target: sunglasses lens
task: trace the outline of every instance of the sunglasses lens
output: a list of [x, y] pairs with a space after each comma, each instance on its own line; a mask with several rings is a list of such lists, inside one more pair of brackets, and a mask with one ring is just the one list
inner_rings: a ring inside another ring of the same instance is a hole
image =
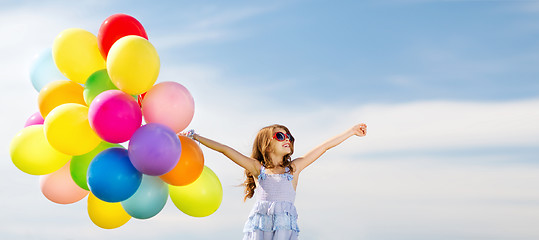
[[278, 141], [283, 141], [285, 140], [285, 136], [282, 132], [278, 132], [277, 134], [276, 132], [276, 137]]
[[295, 141], [294, 140], [294, 138], [289, 134], [286, 135], [291, 142]]

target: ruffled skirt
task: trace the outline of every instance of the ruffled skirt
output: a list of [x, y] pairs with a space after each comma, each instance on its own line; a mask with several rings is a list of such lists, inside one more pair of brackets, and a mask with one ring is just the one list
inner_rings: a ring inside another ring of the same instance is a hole
[[298, 237], [299, 229], [297, 223], [297, 219], [298, 217], [296, 209], [292, 202], [285, 202], [257, 201], [255, 204], [244, 227], [244, 240], [280, 240], [297, 239]]

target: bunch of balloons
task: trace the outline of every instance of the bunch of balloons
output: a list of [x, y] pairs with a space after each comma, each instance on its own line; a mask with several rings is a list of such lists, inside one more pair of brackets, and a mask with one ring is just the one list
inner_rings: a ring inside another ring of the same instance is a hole
[[40, 187], [45, 197], [54, 203], [67, 204], [78, 202], [87, 196], [87, 208], [89, 217], [97, 226], [107, 229], [120, 227], [132, 218], [147, 219], [156, 215], [164, 208], [169, 196], [177, 208], [190, 216], [203, 217], [210, 215], [218, 209], [222, 200], [222, 186], [214, 172], [205, 165], [202, 151], [195, 141], [177, 134], [189, 126], [194, 114], [194, 101], [190, 93], [183, 85], [173, 81], [156, 83], [160, 68], [160, 60], [156, 50], [149, 41], [145, 30], [138, 20], [126, 14], [114, 14], [106, 19], [100, 27], [97, 36], [83, 29], [73, 28], [62, 31], [55, 39], [52, 48], [47, 49], [36, 58], [31, 68], [31, 81], [38, 94], [38, 111], [29, 117], [24, 127], [10, 142], [10, 155], [15, 166], [24, 172], [33, 175], [40, 175]]

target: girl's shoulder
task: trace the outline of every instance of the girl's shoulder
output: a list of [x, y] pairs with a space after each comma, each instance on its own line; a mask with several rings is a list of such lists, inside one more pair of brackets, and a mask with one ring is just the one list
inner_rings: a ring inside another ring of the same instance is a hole
[[262, 171], [264, 167], [263, 166], [261, 163], [257, 161], [256, 163], [255, 161], [256, 168], [255, 166], [256, 172], [252, 173], [253, 176], [259, 176], [257, 175], [261, 174]]

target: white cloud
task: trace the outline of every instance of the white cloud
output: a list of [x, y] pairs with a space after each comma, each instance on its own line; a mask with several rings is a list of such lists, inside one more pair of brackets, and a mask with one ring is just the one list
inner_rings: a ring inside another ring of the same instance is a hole
[[152, 43], [157, 46], [158, 51], [166, 50], [173, 47], [185, 47], [190, 45], [203, 43], [208, 42], [212, 42], [226, 40], [233, 38], [233, 34], [228, 31], [218, 30], [206, 30], [202, 31], [194, 31], [184, 32], [168, 35], [164, 37], [158, 37], [151, 39]]
[[[307, 146], [315, 146], [320, 142], [360, 122], [368, 123], [368, 137], [352, 141], [361, 142], [359, 148], [347, 143], [343, 150], [353, 153], [375, 153], [395, 151], [413, 151], [460, 150], [480, 148], [519, 147], [536, 147], [539, 140], [539, 111], [539, 99], [518, 100], [505, 102], [470, 102], [428, 101], [392, 104], [369, 104], [338, 106], [296, 106], [292, 104], [287, 106], [276, 104], [261, 92], [256, 91], [227, 89], [217, 83], [207, 96], [197, 95], [203, 105], [199, 107], [201, 113], [206, 115], [197, 119], [197, 124], [203, 132], [205, 127], [210, 127], [215, 135], [232, 136], [232, 132], [251, 131], [253, 135], [260, 127], [273, 123], [281, 123], [290, 126], [297, 139], [304, 140], [305, 144], [298, 142], [298, 149], [305, 151]], [[230, 123], [241, 123], [240, 129], [229, 127]], [[248, 108], [238, 102], [248, 99]], [[212, 102], [210, 98], [219, 100]], [[215, 128], [226, 128], [220, 130]]]
[[380, 151], [428, 149], [460, 149], [482, 147], [499, 147], [536, 146], [539, 141], [539, 128], [535, 126], [539, 119], [539, 112], [534, 109], [539, 109], [539, 99], [504, 102], [465, 102], [433, 101], [380, 105], [367, 105], [351, 111], [353, 116], [357, 119], [361, 119], [369, 123], [370, 128], [369, 136], [362, 151]]
[[[237, 8], [221, 8], [214, 6], [198, 9], [196, 13], [190, 13], [186, 24], [174, 27], [176, 29], [165, 35], [161, 35], [151, 39], [151, 41], [156, 43], [160, 49], [165, 49], [175, 47], [183, 47], [210, 42], [219, 42], [227, 40], [232, 40], [236, 38], [243, 37], [247, 34], [245, 29], [240, 30], [233, 25], [242, 22], [274, 10], [278, 7], [273, 6], [257, 7], [253, 7], [245, 6]], [[249, 29], [246, 31], [254, 31], [254, 29]]]
[[276, 9], [276, 6], [258, 7], [250, 7], [246, 7], [236, 8], [232, 8], [228, 10], [223, 11], [223, 9], [215, 8], [207, 8], [206, 14], [207, 16], [194, 22], [190, 25], [189, 29], [206, 29], [210, 28], [221, 27], [246, 20], [246, 19], [254, 17], [268, 12]]
[[[473, 166], [452, 163], [457, 159], [439, 157], [428, 159], [411, 158], [406, 156], [390, 159], [343, 159], [342, 155], [336, 154], [331, 157], [327, 157], [313, 167], [304, 172], [298, 188], [297, 204], [303, 227], [307, 229], [304, 236], [309, 239], [327, 239], [331, 236], [340, 239], [347, 239], [353, 236], [362, 236], [358, 239], [393, 239], [396, 235], [400, 239], [477, 239], [491, 239], [496, 236], [500, 239], [529, 239], [539, 236], [539, 231], [533, 225], [539, 218], [539, 194], [532, 189], [537, 188], [539, 168], [524, 166], [517, 167], [497, 166]], [[483, 159], [464, 159], [472, 161], [486, 161]]]
[[516, 8], [518, 11], [526, 13], [535, 13], [539, 12], [539, 2], [535, 1], [520, 1]]

